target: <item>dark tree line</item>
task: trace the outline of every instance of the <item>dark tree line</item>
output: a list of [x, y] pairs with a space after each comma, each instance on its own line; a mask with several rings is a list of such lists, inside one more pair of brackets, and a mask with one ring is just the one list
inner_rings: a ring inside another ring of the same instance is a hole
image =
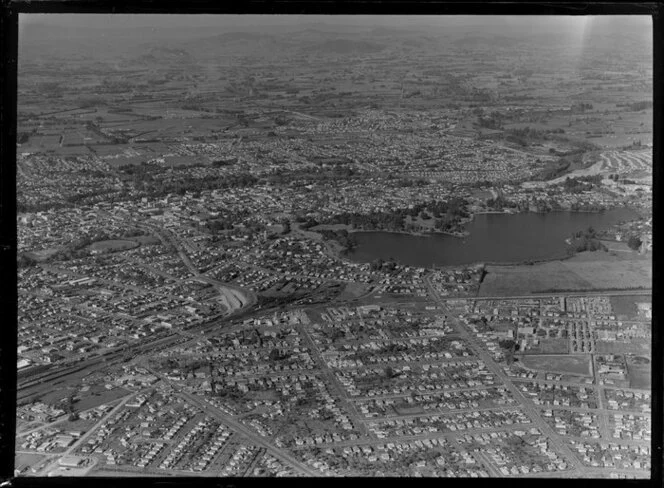
[[414, 205], [410, 208], [399, 208], [388, 211], [373, 211], [366, 214], [345, 212], [332, 217], [323, 223], [330, 224], [343, 224], [362, 229], [371, 230], [403, 231], [408, 229], [405, 219], [409, 216], [414, 219], [420, 216], [425, 220], [432, 218], [436, 219], [434, 223], [436, 229], [443, 230], [452, 230], [456, 228], [462, 219], [469, 216], [466, 206], [468, 202], [464, 199], [456, 197], [446, 201], [435, 201], [425, 202]]
[[507, 199], [501, 195], [496, 196], [498, 197], [486, 199], [486, 203], [487, 207], [498, 211], [507, 208], [516, 208], [517, 204]]
[[601, 183], [602, 175], [590, 175], [586, 176], [572, 178], [568, 177], [564, 180], [563, 186], [566, 191], [570, 193], [580, 193], [591, 189]]
[[628, 238], [627, 245], [633, 250], [639, 250], [642, 244], [642, 243], [641, 239], [637, 236], [632, 235], [629, 239]]
[[573, 254], [588, 251], [594, 252], [599, 250], [608, 251], [607, 247], [598, 240], [596, 231], [593, 227], [589, 227], [584, 231], [580, 231], [572, 235], [574, 239], [568, 249], [568, 254]]

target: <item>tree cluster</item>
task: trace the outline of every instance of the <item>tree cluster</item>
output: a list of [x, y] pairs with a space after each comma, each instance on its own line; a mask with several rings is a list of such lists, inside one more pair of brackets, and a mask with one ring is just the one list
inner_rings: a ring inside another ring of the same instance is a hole
[[356, 239], [353, 234], [344, 229], [336, 230], [332, 230], [325, 229], [317, 231], [326, 239], [336, 241], [347, 251], [354, 249], [357, 244]]
[[573, 104], [571, 107], [571, 111], [576, 112], [583, 112], [587, 110], [591, 110], [593, 109], [593, 105], [592, 103], [588, 103], [580, 102], [581, 103]]
[[608, 251], [607, 247], [598, 240], [596, 232], [594, 228], [590, 227], [587, 230], [578, 232], [573, 235], [574, 239], [568, 249], [568, 254], [578, 253], [588, 251], [594, 252], [599, 250]]
[[381, 258], [378, 258], [370, 263], [370, 269], [373, 271], [378, 271], [391, 273], [396, 269], [397, 265], [396, 261], [391, 259], [386, 261]]
[[388, 211], [375, 211], [365, 214], [345, 212], [332, 217], [325, 223], [350, 225], [355, 228], [370, 230], [405, 231], [408, 227], [405, 221], [406, 217], [416, 218], [421, 215], [425, 220], [427, 215], [432, 216], [436, 219], [434, 223], [436, 229], [443, 230], [453, 230], [459, 225], [460, 219], [469, 215], [466, 209], [467, 201], [462, 198], [453, 198], [448, 201], [435, 201], [425, 202], [414, 205], [410, 208], [399, 208]]
[[230, 159], [225, 159], [227, 160], [221, 159], [212, 161], [212, 163], [211, 163], [213, 167], [221, 167], [230, 166], [236, 164], [238, 160], [237, 158], [232, 158]]
[[588, 175], [590, 176], [574, 177], [575, 178], [567, 177], [564, 182], [563, 186], [566, 191], [570, 193], [579, 193], [587, 191], [600, 184], [602, 177], [601, 175]]
[[503, 195], [499, 195], [496, 197], [487, 199], [486, 202], [487, 207], [499, 211], [505, 208], [516, 208], [517, 204], [507, 199]]
[[642, 243], [641, 239], [637, 236], [634, 235], [630, 236], [627, 242], [627, 245], [633, 250], [639, 250], [642, 244]]

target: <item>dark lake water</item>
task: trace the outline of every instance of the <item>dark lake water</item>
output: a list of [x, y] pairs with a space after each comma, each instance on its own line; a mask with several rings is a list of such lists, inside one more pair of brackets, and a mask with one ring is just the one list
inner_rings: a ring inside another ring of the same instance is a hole
[[633, 219], [637, 214], [629, 208], [620, 208], [598, 213], [566, 212], [503, 214], [478, 214], [465, 228], [470, 234], [464, 238], [440, 234], [422, 236], [385, 232], [356, 232], [357, 246], [347, 257], [356, 262], [370, 262], [377, 258], [387, 259], [392, 258], [403, 264], [422, 267], [455, 265], [483, 262], [508, 263], [536, 260], [552, 259], [566, 256], [567, 245], [565, 240], [578, 231], [584, 230], [591, 226], [598, 230], [625, 220]]

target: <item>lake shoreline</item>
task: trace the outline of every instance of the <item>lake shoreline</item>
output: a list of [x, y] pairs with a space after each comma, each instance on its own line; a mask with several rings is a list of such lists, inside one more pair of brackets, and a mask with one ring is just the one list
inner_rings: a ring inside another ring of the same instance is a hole
[[500, 212], [479, 212], [473, 215], [472, 223], [464, 236], [448, 233], [437, 232], [425, 233], [419, 232], [368, 230], [355, 229], [348, 233], [353, 233], [357, 244], [342, 256], [355, 263], [370, 262], [375, 259], [390, 257], [405, 265], [427, 268], [483, 265], [500, 266], [529, 265], [554, 261], [565, 261], [576, 254], [568, 254], [569, 245], [566, 241], [576, 232], [591, 227], [600, 229], [609, 228], [619, 222], [638, 218], [638, 213], [629, 207], [620, 207], [603, 211]]
[[404, 231], [382, 230], [376, 229], [372, 230], [356, 229], [348, 230], [349, 234], [364, 233], [382, 233], [399, 234], [417, 237], [424, 237], [428, 238], [437, 235], [444, 235], [461, 239], [468, 236], [470, 233], [463, 233], [437, 232], [416, 232]]

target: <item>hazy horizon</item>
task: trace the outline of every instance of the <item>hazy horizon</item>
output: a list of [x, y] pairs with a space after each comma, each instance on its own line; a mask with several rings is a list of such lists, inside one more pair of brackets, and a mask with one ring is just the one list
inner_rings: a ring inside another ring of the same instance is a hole
[[532, 30], [548, 29], [625, 28], [641, 29], [652, 24], [650, 16], [642, 15], [596, 15], [582, 16], [544, 15], [540, 16], [524, 15], [351, 15], [289, 15], [271, 14], [257, 15], [217, 14], [213, 15], [203, 14], [19, 14], [19, 26], [44, 26], [68, 28], [149, 28], [188, 27], [194, 28], [209, 27], [230, 27], [234, 29], [252, 27], [279, 27], [317, 24], [323, 26], [382, 27], [485, 27], [528, 28]]

